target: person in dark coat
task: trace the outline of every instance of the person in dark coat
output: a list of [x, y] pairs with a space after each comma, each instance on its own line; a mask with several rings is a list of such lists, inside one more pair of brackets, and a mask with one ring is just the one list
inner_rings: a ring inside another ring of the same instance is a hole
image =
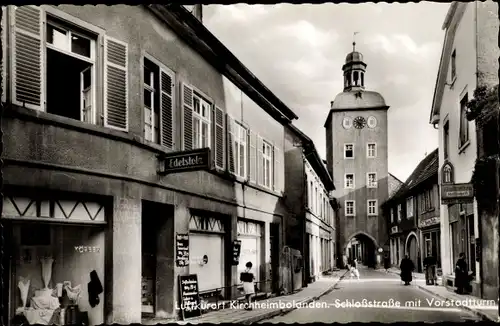
[[405, 284], [406, 285], [410, 285], [410, 284], [412, 280], [412, 272], [414, 271], [415, 267], [413, 261], [408, 257], [410, 256], [406, 255], [405, 256], [402, 260], [400, 266], [401, 274], [401, 279]]
[[384, 267], [386, 271], [387, 274], [389, 272], [390, 264], [390, 259], [388, 254], [386, 252], [384, 259]]
[[455, 267], [455, 284], [456, 288], [455, 292], [459, 294], [464, 294], [464, 290], [467, 288], [468, 284], [468, 268], [467, 263], [465, 259], [465, 253], [460, 253], [460, 254]]
[[429, 253], [427, 257], [424, 259], [423, 264], [425, 268], [425, 273], [426, 285], [438, 285], [437, 282], [437, 278], [436, 269], [437, 261], [435, 257], [431, 254]]

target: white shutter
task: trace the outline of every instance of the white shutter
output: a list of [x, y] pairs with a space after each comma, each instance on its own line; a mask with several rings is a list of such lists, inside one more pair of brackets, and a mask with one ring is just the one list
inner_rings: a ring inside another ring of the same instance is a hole
[[283, 161], [281, 150], [276, 146], [273, 146], [273, 159], [274, 161], [272, 174], [273, 178], [273, 190], [278, 192], [282, 192], [284, 190], [283, 187], [283, 180], [284, 170], [282, 165]]
[[224, 147], [225, 149], [224, 124], [224, 111], [220, 108], [216, 106], [215, 109], [215, 117], [213, 125], [214, 126], [215, 142], [214, 151], [215, 149], [215, 165], [217, 168], [224, 169], [225, 165], [225, 152]]
[[160, 141], [161, 145], [169, 149], [174, 149], [175, 144], [174, 140], [175, 135], [174, 130], [174, 110], [173, 112], [174, 103], [175, 77], [173, 73], [165, 69], [160, 69], [160, 136]]
[[7, 53], [6, 49], [8, 44], [7, 41], [7, 20], [6, 18], [8, 14], [8, 7], [4, 6], [2, 6], [1, 29], [2, 27], [1, 38], [2, 44], [4, 45], [4, 49], [2, 52], [2, 61], [1, 65], [2, 75], [2, 81], [1, 79], [2, 85], [2, 95], [1, 99], [3, 103], [5, 103], [7, 98], [6, 94], [6, 90], [8, 89], [6, 86], [6, 81], [7, 81], [6, 77], [7, 71], [6, 67], [7, 57]]
[[249, 181], [252, 183], [256, 183], [257, 179], [257, 135], [251, 130], [249, 130], [248, 135], [248, 149], [249, 153], [248, 157], [249, 165], [248, 163], [249, 171]]
[[128, 47], [127, 43], [115, 39], [108, 36], [105, 37], [104, 56], [105, 63], [104, 80], [104, 126], [123, 131], [128, 131]]
[[234, 133], [235, 129], [235, 122], [233, 118], [228, 114], [226, 116], [227, 143], [228, 167], [229, 172], [234, 173], [235, 173], [235, 167], [236, 163], [235, 156], [235, 143], [234, 145], [235, 135]]
[[183, 141], [182, 144], [182, 150], [191, 150], [193, 147], [193, 89], [189, 86], [187, 84], [183, 84], [181, 89], [182, 107], [182, 125], [183, 129], [182, 136]]
[[257, 136], [257, 162], [256, 166], [257, 170], [258, 184], [263, 185], [264, 185], [264, 174], [263, 155], [263, 148], [262, 150], [263, 143], [263, 139], [258, 134]]
[[43, 49], [44, 33], [43, 23], [44, 11], [40, 7], [34, 6], [20, 6], [22, 7], [11, 6], [11, 13], [12, 23], [13, 28], [10, 34], [12, 42], [11, 50], [12, 66], [12, 101], [14, 104], [37, 110], [44, 110], [44, 80], [43, 76], [44, 68], [44, 53]]

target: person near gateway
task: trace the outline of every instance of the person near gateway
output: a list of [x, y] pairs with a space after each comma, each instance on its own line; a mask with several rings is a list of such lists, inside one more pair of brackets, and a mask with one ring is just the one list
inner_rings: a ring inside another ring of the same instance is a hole
[[241, 281], [243, 285], [243, 289], [245, 296], [246, 302], [245, 306], [245, 310], [252, 310], [251, 303], [251, 299], [252, 297], [255, 293], [255, 288], [254, 283], [255, 277], [253, 273], [251, 271], [253, 265], [251, 262], [247, 262], [245, 271], [240, 274], [240, 281]]

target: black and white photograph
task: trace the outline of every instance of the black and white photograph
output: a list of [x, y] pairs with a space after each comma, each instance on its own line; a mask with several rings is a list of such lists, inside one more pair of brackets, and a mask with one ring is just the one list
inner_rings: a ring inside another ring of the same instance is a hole
[[403, 322], [499, 322], [500, 274], [500, 199], [499, 4], [494, 0], [462, 2], [360, 3], [266, 3], [170, 2], [147, 4], [1, 4], [0, 206], [2, 302], [2, 324], [9, 326], [33, 325], [200, 324]]

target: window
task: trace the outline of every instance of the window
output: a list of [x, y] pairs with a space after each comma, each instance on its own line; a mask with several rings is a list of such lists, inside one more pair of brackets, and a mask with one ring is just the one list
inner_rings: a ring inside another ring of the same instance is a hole
[[466, 93], [460, 102], [460, 136], [459, 147], [461, 147], [465, 145], [469, 140], [469, 121], [468, 121], [466, 116], [467, 108], [466, 106], [468, 101], [468, 96]]
[[344, 158], [354, 158], [354, 145], [352, 144], [345, 144], [344, 147]]
[[368, 200], [368, 214], [369, 216], [373, 216], [378, 215], [377, 204], [377, 200]]
[[144, 80], [143, 87], [143, 92], [144, 100], [143, 98], [144, 112], [144, 134], [145, 140], [157, 143], [159, 140], [159, 102], [158, 89], [157, 85], [159, 85], [159, 67], [144, 57], [143, 76]]
[[402, 217], [402, 205], [400, 204], [398, 204], [397, 211], [397, 217], [398, 221], [401, 221]]
[[391, 208], [390, 211], [391, 224], [392, 223], [393, 223], [395, 219], [394, 216], [395, 218], [395, 208]]
[[312, 211], [313, 207], [314, 200], [313, 187], [313, 181], [310, 181], [309, 190], [310, 190], [309, 203], [309, 207]]
[[316, 187], [315, 186], [316, 202], [315, 213], [319, 215], [320, 214], [318, 214], [321, 208], [320, 201], [320, 197], [318, 192], [318, 188]]
[[[47, 16], [46, 38], [46, 112], [94, 124], [96, 120], [95, 81], [95, 65], [96, 37], [81, 31], [76, 27], [70, 26], [54, 18]], [[20, 96], [23, 92], [20, 85], [17, 91]], [[18, 44], [21, 45], [21, 35], [19, 35]], [[17, 69], [22, 69], [20, 60]]]
[[454, 80], [456, 77], [456, 50], [453, 50], [451, 57], [451, 81], [455, 81]]
[[408, 219], [412, 217], [413, 217], [413, 197], [409, 197], [408, 199], [407, 197], [406, 204], [407, 217]]
[[368, 143], [367, 146], [367, 157], [370, 158], [376, 158], [377, 154], [376, 149], [376, 144], [374, 143]]
[[444, 159], [448, 159], [449, 157], [449, 121], [447, 121], [444, 126], [443, 129], [443, 143], [444, 155]]
[[[266, 141], [262, 141], [262, 157], [263, 179], [263, 186], [268, 187], [266, 188], [271, 188], [272, 184], [271, 185], [272, 175], [272, 161], [273, 163], [272, 156], [273, 158], [272, 151], [272, 146], [268, 143]], [[317, 190], [314, 195], [317, 196]]]
[[345, 215], [348, 216], [354, 216], [355, 214], [355, 201], [351, 200], [346, 200], [345, 203]]
[[345, 174], [345, 188], [349, 189], [353, 189], [355, 188], [354, 183], [354, 174], [350, 173], [351, 174]]
[[377, 174], [375, 173], [368, 173], [367, 176], [367, 187], [370, 188], [377, 188]]
[[354, 85], [357, 86], [359, 86], [359, 72], [355, 71], [353, 74]]
[[361, 72], [361, 86], [364, 86], [364, 74], [365, 73]]
[[193, 149], [203, 148], [210, 147], [210, 122], [211, 104], [195, 93], [193, 93]]
[[432, 189], [428, 189], [424, 191], [421, 196], [421, 208], [422, 212], [428, 211], [429, 210], [433, 208], [432, 197]]
[[239, 123], [235, 123], [234, 140], [234, 148], [235, 152], [234, 156], [235, 160], [235, 174], [243, 178], [247, 178], [247, 159], [248, 153], [247, 148], [248, 130]]

